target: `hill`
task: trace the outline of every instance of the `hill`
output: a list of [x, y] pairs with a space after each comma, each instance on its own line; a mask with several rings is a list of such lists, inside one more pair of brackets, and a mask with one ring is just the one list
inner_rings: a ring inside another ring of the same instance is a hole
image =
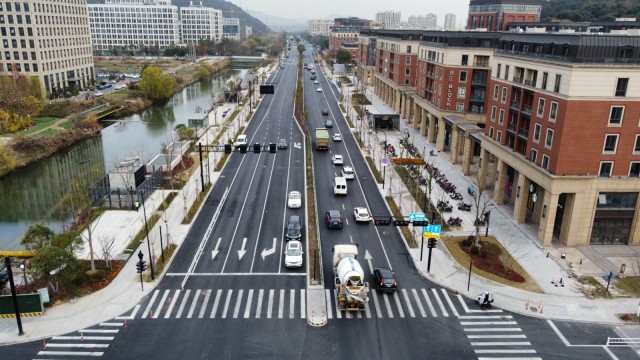
[[[266, 33], [270, 32], [269, 28], [262, 22], [249, 14], [233, 3], [222, 0], [204, 0], [200, 1], [191, 1], [194, 4], [198, 4], [202, 3], [203, 6], [215, 8], [223, 11], [223, 17], [237, 17], [246, 21], [246, 25], [252, 27], [253, 33]], [[180, 7], [189, 6], [190, 4], [190, 0], [172, 0], [172, 4]], [[87, 3], [92, 4], [104, 4], [104, 0], [87, 0]]]
[[578, 22], [583, 21], [613, 21], [617, 18], [636, 18], [640, 19], [640, 0], [544, 0], [542, 6], [541, 20], [544, 22], [549, 21], [569, 20]]

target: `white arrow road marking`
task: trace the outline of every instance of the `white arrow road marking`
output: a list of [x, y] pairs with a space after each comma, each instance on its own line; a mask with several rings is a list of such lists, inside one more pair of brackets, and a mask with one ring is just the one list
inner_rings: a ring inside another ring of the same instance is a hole
[[212, 259], [213, 261], [219, 252], [219, 247], [222, 238], [218, 238], [215, 248], [212, 252]]
[[372, 257], [368, 251], [367, 249], [365, 252], [365, 257], [364, 257], [367, 261], [369, 266], [370, 272], [373, 274], [372, 258]]
[[294, 147], [298, 149], [301, 149], [301, 143], [294, 143]]
[[239, 260], [241, 260], [244, 255], [245, 255], [246, 251], [245, 249], [247, 238], [244, 238], [243, 241], [242, 245], [241, 250], [238, 251]]
[[271, 248], [267, 250], [268, 249], [264, 248], [261, 254], [263, 260], [266, 258], [264, 257], [274, 254], [276, 249], [276, 244], [277, 240], [274, 236], [273, 240], [273, 244]]

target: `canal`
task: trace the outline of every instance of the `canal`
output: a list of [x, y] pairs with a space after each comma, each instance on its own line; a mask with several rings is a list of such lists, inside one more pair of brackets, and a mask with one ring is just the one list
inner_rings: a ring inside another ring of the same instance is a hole
[[161, 151], [163, 145], [167, 145], [173, 140], [175, 127], [180, 124], [187, 125], [188, 119], [199, 109], [210, 109], [214, 98], [218, 99], [222, 96], [227, 83], [231, 81], [237, 82], [245, 77], [248, 70], [230, 69], [215, 75], [211, 81], [192, 84], [173, 96], [167, 103], [151, 107], [140, 113], [111, 122], [107, 122], [100, 136], [83, 141], [48, 158], [0, 178], [0, 250], [18, 250], [22, 248], [20, 241], [29, 226], [38, 223], [48, 226], [56, 233], [70, 225], [69, 205], [64, 201], [74, 180], [81, 177], [95, 181], [102, 177], [119, 162], [128, 157], [139, 157], [146, 163]]

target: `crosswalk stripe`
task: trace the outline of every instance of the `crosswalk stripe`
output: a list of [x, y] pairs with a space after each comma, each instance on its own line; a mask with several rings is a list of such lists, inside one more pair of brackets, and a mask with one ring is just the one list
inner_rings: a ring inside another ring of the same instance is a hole
[[236, 303], [234, 310], [233, 317], [234, 319], [238, 317], [239, 312], [242, 301], [244, 290], [242, 289], [240, 289], [238, 295]]
[[158, 305], [158, 308], [156, 312], [155, 311], [152, 318], [157, 319], [159, 316], [164, 306], [165, 301], [168, 296], [169, 292], [168, 288], [167, 290], [165, 290], [163, 295]]
[[487, 339], [506, 338], [526, 338], [526, 335], [522, 334], [514, 334], [512, 335], [468, 335], [467, 337], [470, 339]]
[[210, 289], [208, 289], [205, 294], [205, 298], [204, 298], [198, 318], [203, 318], [206, 311], [212, 290]]
[[290, 304], [289, 313], [289, 317], [290, 319], [294, 318], [295, 300], [295, 291], [296, 290], [292, 289], [290, 291], [290, 299], [289, 306]]
[[234, 291], [234, 289], [231, 289], [227, 290], [227, 296], [226, 296], [222, 314], [221, 317], [223, 319], [227, 317], [227, 315], [231, 298]]
[[305, 289], [301, 289], [301, 294], [300, 298], [301, 306], [301, 318], [304, 319], [306, 318], [306, 294]]
[[280, 289], [279, 298], [278, 314], [278, 318], [281, 319], [283, 318], [284, 305], [285, 297], [285, 291], [284, 289]]
[[379, 303], [378, 297], [376, 292], [371, 292], [371, 296], [374, 300], [374, 304], [376, 311], [377, 317], [380, 318], [382, 317], [381, 309]]
[[471, 342], [472, 347], [473, 346], [531, 346], [531, 343], [527, 341], [522, 341], [524, 342]]
[[270, 289], [268, 299], [267, 318], [271, 318], [272, 316], [272, 310], [274, 294], [274, 290], [272, 289]]
[[384, 301], [387, 311], [389, 318], [393, 318], [394, 316], [391, 308], [390, 303], [386, 294], [382, 294], [384, 295], [381, 295]]
[[445, 308], [443, 303], [438, 294], [436, 289], [432, 288], [431, 290], [433, 295], [440, 308], [440, 309], [445, 317], [449, 317], [449, 315]]
[[188, 319], [192, 318], [194, 312], [197, 305], [198, 300], [201, 292], [201, 289], [198, 289], [195, 294], [193, 299], [192, 300], [191, 305], [188, 312], [187, 317]]
[[170, 297], [170, 302], [169, 307], [166, 312], [164, 318], [167, 319], [170, 317], [174, 307], [177, 302], [177, 301], [180, 291], [181, 290], [177, 289], [174, 291], [174, 295], [171, 299]]
[[218, 289], [216, 295], [214, 302], [214, 303], [210, 316], [210, 318], [215, 318], [216, 313], [219, 305], [219, 301], [221, 297], [222, 291], [222, 289]]
[[327, 307], [326, 305], [327, 313], [327, 317], [328, 319], [332, 319], [333, 317], [331, 302], [331, 294], [329, 289], [325, 289], [325, 296]]
[[453, 312], [454, 317], [459, 317], [459, 315], [451, 299], [448, 294], [447, 290], [443, 288], [441, 290], [445, 299], [450, 307], [451, 309], [452, 314]]
[[179, 318], [181, 317], [191, 292], [191, 289], [187, 289], [185, 292], [185, 294], [182, 299], [181, 303], [178, 309], [178, 311], [175, 318]]
[[491, 327], [493, 328], [464, 328], [463, 330], [466, 332], [484, 332], [488, 331], [495, 332], [519, 332], [523, 331], [519, 328], [495, 328]]
[[261, 314], [262, 307], [263, 303], [264, 289], [260, 289], [258, 295], [256, 311], [256, 314], [255, 318], [260, 318]]
[[400, 300], [400, 299], [397, 292], [394, 292], [393, 295], [396, 305], [398, 309], [399, 315], [402, 318], [406, 317], [405, 316]]
[[488, 321], [472, 322], [465, 321], [461, 322], [462, 327], [463, 326], [485, 325], [517, 325], [517, 322], [513, 321]]
[[338, 319], [342, 318], [342, 313], [339, 308], [338, 305], [337, 293], [337, 289], [334, 289], [334, 292], [333, 292], [335, 304], [336, 318], [338, 318]]
[[416, 290], [417, 289], [411, 289], [413, 295], [420, 312], [422, 317], [426, 317], [427, 316], [423, 306], [422, 307], [422, 303], [420, 301], [419, 296]]
[[406, 303], [409, 313], [410, 317], [414, 318], [415, 317], [415, 313], [409, 299], [406, 289], [402, 289], [403, 297]]
[[145, 309], [144, 313], [142, 314], [142, 318], [146, 318], [151, 310], [159, 292], [159, 290], [155, 290], [149, 303]]
[[431, 301], [426, 290], [425, 289], [421, 289], [421, 291], [427, 303], [427, 305], [431, 313], [432, 317], [437, 317], [437, 314], [433, 305], [431, 302]]
[[247, 296], [247, 302], [244, 314], [244, 319], [249, 318], [252, 302], [254, 290], [252, 289], [250, 289]]

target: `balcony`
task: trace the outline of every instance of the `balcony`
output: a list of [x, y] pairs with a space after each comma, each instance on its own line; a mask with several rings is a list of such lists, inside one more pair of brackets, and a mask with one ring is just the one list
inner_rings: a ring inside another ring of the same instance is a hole
[[528, 129], [520, 128], [518, 130], [518, 137], [522, 138], [526, 140], [528, 137]]
[[516, 134], [516, 130], [517, 126], [516, 124], [509, 124], [507, 128], [508, 131], [514, 134]]

